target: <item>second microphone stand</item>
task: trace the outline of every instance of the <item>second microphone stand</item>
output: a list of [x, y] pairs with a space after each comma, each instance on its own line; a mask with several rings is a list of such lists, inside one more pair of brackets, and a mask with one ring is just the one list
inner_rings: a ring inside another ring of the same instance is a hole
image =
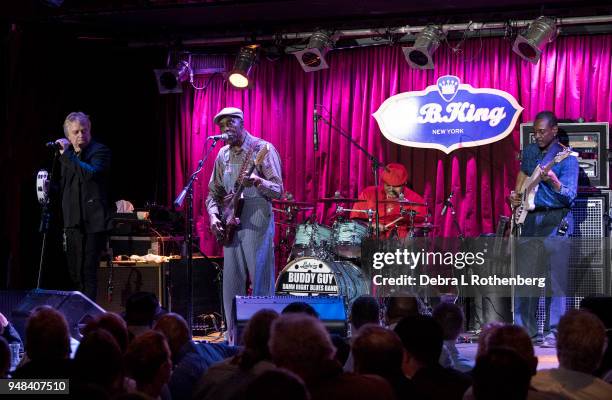
[[198, 163], [196, 170], [192, 173], [185, 186], [173, 203], [176, 208], [180, 208], [185, 200], [187, 200], [186, 211], [186, 236], [187, 274], [188, 295], [186, 319], [191, 333], [193, 329], [193, 185], [205, 162], [217, 143], [219, 139], [215, 138], [203, 158]]
[[380, 237], [379, 214], [379, 170], [381, 163], [375, 156], [371, 154], [351, 137], [348, 133], [345, 132], [342, 128], [331, 123], [331, 121], [316, 113], [314, 114], [315, 123], [320, 119], [332, 129], [336, 130], [342, 136], [346, 138], [353, 145], [366, 155], [372, 164], [372, 167], [376, 189], [375, 194], [375, 235], [377, 246], [378, 246]]

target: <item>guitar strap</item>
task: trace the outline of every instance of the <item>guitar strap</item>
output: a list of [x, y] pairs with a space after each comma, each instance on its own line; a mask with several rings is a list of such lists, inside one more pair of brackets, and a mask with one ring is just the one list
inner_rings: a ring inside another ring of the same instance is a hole
[[554, 142], [556, 143], [551, 144], [551, 145], [548, 150], [539, 164], [541, 168], [542, 167], [552, 161], [556, 155], [564, 150], [564, 147], [560, 144], [558, 140]]
[[235, 183], [233, 192], [236, 193], [241, 185], [242, 185], [242, 178], [244, 174], [247, 170], [252, 159], [255, 148], [255, 146], [250, 146], [240, 168], [240, 170]]

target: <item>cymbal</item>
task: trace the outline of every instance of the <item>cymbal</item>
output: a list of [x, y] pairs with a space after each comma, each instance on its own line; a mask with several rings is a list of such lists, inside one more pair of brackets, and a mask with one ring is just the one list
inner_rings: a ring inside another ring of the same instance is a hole
[[328, 203], [341, 202], [354, 202], [352, 203], [361, 202], [365, 202], [366, 200], [350, 198], [338, 197], [332, 197], [330, 198], [321, 198], [316, 201], [321, 202]]
[[290, 206], [303, 207], [314, 206], [314, 202], [301, 202], [297, 201], [281, 200], [274, 199], [271, 201], [275, 204], [282, 206]]
[[277, 225], [285, 226], [293, 228], [296, 228], [298, 226], [297, 224], [281, 222], [275, 221], [274, 224]]
[[424, 203], [419, 203], [404, 199], [405, 200], [395, 199], [382, 199], [384, 200], [379, 200], [379, 203], [386, 204], [391, 204], [398, 203], [402, 205], [415, 206], [426, 206], [426, 204]]
[[440, 226], [439, 225], [435, 225], [430, 223], [419, 223], [414, 225], [415, 228], [430, 229], [436, 228]]

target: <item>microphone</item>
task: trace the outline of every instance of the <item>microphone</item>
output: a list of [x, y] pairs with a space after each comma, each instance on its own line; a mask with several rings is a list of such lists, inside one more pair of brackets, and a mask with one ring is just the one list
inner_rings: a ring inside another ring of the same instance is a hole
[[319, 147], [318, 134], [318, 120], [319, 118], [316, 107], [314, 110], [313, 117], [314, 122], [313, 137], [313, 143], [314, 151], [318, 151]]
[[447, 199], [445, 200], [444, 205], [444, 206], [441, 212], [441, 216], [443, 216], [446, 214], [448, 206], [451, 205], [452, 207], [452, 204], [450, 202], [454, 194], [454, 193], [451, 189], [451, 191]]
[[61, 150], [62, 146], [58, 143], [54, 141], [50, 142], [48, 142], [44, 145], [48, 148], [55, 150]]
[[215, 135], [207, 137], [207, 140], [216, 140], [214, 141], [221, 140], [228, 140], [229, 137], [228, 134], [221, 134], [219, 135]]

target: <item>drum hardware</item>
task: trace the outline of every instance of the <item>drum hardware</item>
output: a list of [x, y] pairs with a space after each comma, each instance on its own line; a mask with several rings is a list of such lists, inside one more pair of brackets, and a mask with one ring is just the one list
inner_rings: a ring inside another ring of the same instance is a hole
[[367, 200], [350, 198], [338, 197], [333, 197], [331, 198], [321, 198], [317, 200], [317, 202], [330, 203], [336, 203], [347, 202], [351, 203], [364, 202]]
[[379, 203], [384, 204], [395, 204], [397, 203], [401, 205], [408, 206], [427, 206], [427, 204], [426, 203], [422, 203], [414, 202], [409, 200], [403, 199], [397, 198], [399, 199], [387, 199], [379, 200]]
[[314, 203], [310, 202], [302, 202], [296, 201], [290, 200], [292, 201], [286, 200], [279, 200], [276, 199], [272, 200], [272, 203], [281, 207], [285, 206], [296, 207], [310, 207], [314, 206]]

